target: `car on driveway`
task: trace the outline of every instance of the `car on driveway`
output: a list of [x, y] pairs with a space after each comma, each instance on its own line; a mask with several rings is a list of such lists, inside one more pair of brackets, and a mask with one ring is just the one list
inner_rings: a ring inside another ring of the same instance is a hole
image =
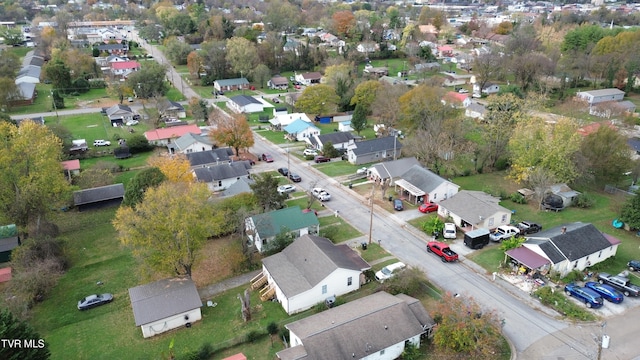
[[596, 292], [606, 300], [616, 304], [620, 303], [624, 300], [624, 296], [622, 293], [611, 286], [606, 284], [601, 284], [597, 282], [585, 282], [585, 287], [590, 289]]
[[438, 209], [438, 204], [434, 203], [424, 203], [419, 206], [418, 210], [423, 213], [427, 213], [436, 212]]
[[285, 184], [285, 185], [278, 186], [277, 191], [281, 194], [286, 194], [291, 193], [296, 191], [296, 187], [293, 185], [289, 184]]
[[494, 231], [491, 232], [490, 236], [490, 240], [497, 242], [508, 239], [512, 237], [516, 237], [520, 235], [520, 230], [513, 226], [506, 225], [502, 225], [497, 227]]
[[266, 154], [262, 154], [261, 157], [262, 160], [268, 163], [270, 163], [274, 161], [271, 155], [264, 153]]
[[386, 266], [381, 269], [380, 271], [376, 272], [375, 276], [378, 281], [383, 282], [383, 281], [392, 277], [397, 273], [406, 267], [406, 265], [405, 264], [401, 262], [397, 262]]
[[394, 210], [398, 211], [402, 211], [404, 209], [402, 200], [398, 199], [395, 199], [394, 202]]
[[331, 159], [327, 157], [321, 156], [315, 156], [314, 160], [316, 164], [317, 163], [320, 163], [329, 162]]
[[288, 177], [294, 182], [300, 182], [302, 181], [301, 177], [297, 174], [293, 173], [289, 173]]
[[604, 301], [602, 297], [596, 292], [588, 288], [580, 287], [574, 283], [570, 283], [565, 286], [565, 292], [567, 296], [572, 296], [585, 303], [586, 306], [590, 308], [598, 308], [602, 306]]
[[318, 154], [317, 150], [313, 149], [306, 149], [303, 151], [303, 155], [306, 156], [317, 156]]
[[313, 196], [317, 198], [319, 200], [325, 202], [323, 201], [328, 201], [331, 199], [331, 195], [325, 190], [321, 188], [313, 188], [311, 192]]
[[106, 140], [95, 140], [93, 144], [95, 146], [110, 146], [111, 144], [111, 142]]
[[109, 293], [103, 294], [96, 294], [90, 295], [86, 297], [79, 301], [77, 306], [79, 310], [86, 310], [102, 305], [109, 303], [113, 301], [113, 295]]
[[368, 173], [368, 169], [367, 167], [363, 167], [358, 169], [357, 168], [356, 174], [360, 175], [362, 174], [366, 174]]
[[632, 271], [640, 271], [640, 260], [631, 260], [627, 263], [627, 267]]
[[129, 120], [124, 124], [127, 126], [134, 126], [140, 123], [139, 122], [138, 120]]
[[286, 177], [289, 173], [288, 168], [278, 168], [277, 171], [282, 175]]
[[521, 235], [522, 234], [529, 234], [536, 233], [542, 230], [542, 226], [536, 223], [528, 221], [523, 221], [515, 225], [519, 230]]
[[456, 225], [453, 223], [446, 223], [444, 224], [443, 237], [446, 239], [456, 239], [457, 237], [456, 229]]

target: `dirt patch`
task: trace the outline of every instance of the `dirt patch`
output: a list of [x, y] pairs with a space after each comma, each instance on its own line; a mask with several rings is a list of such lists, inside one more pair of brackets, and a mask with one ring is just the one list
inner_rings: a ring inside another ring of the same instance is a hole
[[239, 268], [244, 260], [241, 247], [240, 239], [234, 236], [228, 236], [223, 238], [208, 240], [204, 247], [200, 252], [200, 256], [193, 269], [192, 278], [198, 287], [209, 285], [220, 281], [235, 275], [234, 270]]
[[86, 101], [81, 101], [76, 104], [79, 108], [95, 108], [110, 107], [119, 103], [119, 101], [113, 99], [105, 98], [100, 98], [102, 99], [98, 99]]

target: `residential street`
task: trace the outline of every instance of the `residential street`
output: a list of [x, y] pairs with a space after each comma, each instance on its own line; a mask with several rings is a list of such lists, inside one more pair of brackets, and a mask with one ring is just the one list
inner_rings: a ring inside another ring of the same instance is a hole
[[[600, 359], [640, 359], [640, 348], [635, 343], [635, 338], [640, 331], [640, 307], [636, 306], [625, 313], [607, 319], [605, 329], [598, 324], [572, 324], [554, 319], [557, 314], [542, 305], [525, 293], [499, 279], [493, 281], [491, 274], [462, 257], [459, 263], [442, 263], [440, 259], [425, 251], [427, 237], [404, 222], [414, 215], [408, 211], [400, 213], [390, 213], [374, 205], [373, 223], [368, 200], [315, 170], [311, 164], [300, 160], [294, 156], [287, 156], [286, 146], [275, 146], [256, 133], [254, 146], [251, 150], [254, 154], [269, 153], [274, 157], [274, 163], [257, 162], [254, 171], [274, 170], [280, 167], [288, 167], [303, 178], [303, 182], [294, 184], [303, 191], [313, 187], [323, 187], [332, 195], [332, 199], [324, 204], [329, 209], [336, 212], [368, 238], [370, 233], [369, 228], [372, 224], [371, 240], [380, 241], [383, 248], [407, 264], [422, 269], [433, 283], [447, 291], [474, 298], [487, 311], [494, 311], [506, 321], [503, 331], [510, 341], [518, 358], [525, 359], [598, 359], [598, 346], [595, 340], [603, 331], [612, 337], [609, 348], [603, 349]], [[168, 78], [189, 98], [197, 95], [182, 79], [173, 68], [169, 67]], [[160, 51], [145, 43], [140, 43], [159, 61], [168, 63]], [[58, 115], [99, 112], [99, 108], [58, 111]], [[21, 118], [35, 116], [56, 116], [55, 112], [12, 117]], [[452, 245], [457, 252], [461, 239]], [[640, 299], [625, 299], [640, 305]], [[138, 40], [136, 33], [132, 32], [134, 39]]]

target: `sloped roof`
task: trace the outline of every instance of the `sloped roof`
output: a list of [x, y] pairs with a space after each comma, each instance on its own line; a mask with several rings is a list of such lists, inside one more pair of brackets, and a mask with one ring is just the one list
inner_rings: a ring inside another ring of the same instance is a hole
[[352, 149], [353, 153], [357, 155], [361, 155], [373, 153], [386, 150], [394, 150], [394, 141], [398, 151], [402, 148], [402, 143], [393, 136], [384, 137], [378, 138], [357, 142], [355, 144], [356, 148]]
[[82, 167], [80, 167], [80, 162], [78, 159], [74, 159], [72, 160], [62, 161], [61, 164], [64, 170], [72, 171], [74, 170], [78, 170]]
[[520, 247], [508, 250], [506, 253], [508, 255], [531, 269], [536, 269], [540, 267], [550, 263], [550, 261], [526, 247], [520, 245]]
[[612, 96], [616, 95], [625, 94], [625, 92], [616, 88], [609, 88], [605, 89], [601, 89], [593, 90], [581, 91], [576, 94], [579, 96], [586, 94], [590, 95], [594, 97], [607, 96]]
[[244, 106], [252, 104], [257, 104], [262, 105], [262, 103], [258, 100], [251, 96], [245, 95], [238, 95], [231, 98], [230, 97], [230, 101], [234, 102], [240, 106]]
[[27, 100], [33, 99], [35, 95], [36, 86], [35, 83], [23, 82], [20, 83], [16, 85], [19, 91], [20, 95], [20, 99]]
[[280, 86], [287, 85], [289, 84], [288, 79], [282, 76], [275, 76], [270, 79], [272, 85], [276, 86]]
[[121, 43], [116, 43], [114, 44], [102, 44], [97, 46], [98, 49], [102, 51], [117, 50], [122, 50], [126, 49], [126, 45], [125, 45]]
[[249, 83], [247, 79], [245, 78], [236, 78], [232, 79], [224, 79], [216, 80], [215, 82], [221, 86], [231, 86], [248, 85]]
[[414, 157], [410, 157], [406, 158], [403, 158], [392, 161], [390, 161], [379, 163], [373, 166], [379, 176], [383, 179], [399, 177], [406, 172], [406, 169], [410, 168], [415, 165], [420, 165], [419, 161]]
[[216, 163], [223, 162], [229, 162], [230, 158], [233, 154], [233, 150], [228, 147], [224, 148], [219, 148], [206, 151], [188, 153], [186, 156], [192, 166], [197, 166]]
[[136, 326], [144, 325], [201, 307], [202, 303], [194, 282], [186, 278], [176, 278], [172, 279], [166, 279], [128, 289], [134, 315]]
[[76, 206], [86, 204], [115, 199], [124, 197], [125, 189], [122, 183], [93, 188], [81, 190], [73, 192], [74, 203]]
[[23, 59], [22, 64], [24, 66], [32, 65], [41, 67], [44, 63], [45, 62], [43, 57], [35, 55], [31, 54], [33, 55], [28, 55]]
[[18, 73], [16, 79], [18, 79], [22, 77], [33, 77], [39, 79], [41, 74], [41, 66], [28, 65], [23, 67], [22, 67]]
[[252, 193], [253, 191], [250, 185], [254, 184], [255, 182], [253, 179], [242, 177], [224, 190], [223, 195], [224, 197], [233, 196], [242, 193]]
[[487, 111], [486, 107], [476, 102], [472, 102], [467, 108], [469, 111], [473, 111], [478, 113], [482, 115], [484, 115]]
[[218, 164], [195, 169], [193, 170], [198, 180], [198, 181], [207, 183], [217, 181], [245, 176], [249, 175], [249, 170], [251, 166], [248, 161], [237, 161], [237, 162]]
[[142, 66], [136, 61], [125, 61], [121, 62], [110, 62], [112, 69], [117, 70], [122, 70], [139, 68]]
[[307, 80], [319, 80], [322, 78], [322, 74], [318, 72], [307, 72], [309, 73], [305, 73], [301, 74], [302, 78], [306, 79]]
[[459, 216], [468, 223], [474, 224], [478, 223], [479, 217], [486, 218], [492, 216], [498, 212], [505, 212], [510, 213], [510, 210], [499, 205], [499, 199], [481, 191], [476, 191], [462, 190], [450, 198], [440, 202], [439, 206]]
[[416, 299], [403, 294], [394, 296], [385, 292], [381, 291], [322, 312], [285, 325], [293, 334], [301, 340], [302, 344], [284, 350], [277, 353], [278, 358], [282, 360], [341, 359], [362, 359], [377, 353], [382, 350], [421, 334], [434, 325], [433, 321], [422, 304]]
[[[291, 297], [309, 290], [321, 282], [337, 269], [347, 269], [357, 271], [368, 270], [371, 266], [346, 244], [335, 245], [328, 239], [321, 237], [307, 234], [298, 238], [281, 252], [263, 259], [263, 263], [270, 275], [286, 297]], [[295, 211], [294, 215], [302, 214], [317, 221], [314, 212], [302, 213], [299, 207], [294, 207]]]
[[144, 134], [148, 141], [154, 141], [166, 139], [177, 138], [187, 133], [199, 134], [203, 133], [198, 126], [194, 124], [195, 125], [186, 125], [170, 127], [146, 131]]
[[317, 217], [313, 212], [303, 213], [299, 206], [293, 206], [252, 216], [253, 221], [261, 238], [267, 238], [272, 237], [280, 233], [284, 227], [291, 231], [308, 227], [319, 224]]
[[459, 102], [461, 103], [468, 99], [468, 95], [459, 93], [458, 92], [450, 91], [444, 96], [445, 101]]
[[549, 186], [549, 191], [550, 191], [554, 194], [558, 195], [565, 198], [571, 198], [581, 194], [581, 193], [577, 191], [570, 188], [567, 184], [563, 183], [558, 183], [560, 184], [556, 184]]
[[[434, 190], [439, 186], [445, 182], [450, 183], [449, 181], [443, 178], [429, 170], [424, 168], [420, 164], [416, 164], [411, 166], [407, 171], [400, 175], [400, 178], [403, 179], [426, 193], [428, 193]], [[452, 183], [451, 184], [459, 188], [460, 187]]]
[[166, 99], [164, 99], [159, 105], [159, 109], [162, 113], [168, 110], [177, 111], [183, 111], [185, 110], [183, 106], [180, 103]]
[[132, 116], [133, 112], [132, 110], [129, 106], [122, 104], [116, 104], [106, 109], [106, 112], [107, 116], [111, 116], [121, 114], [125, 114], [129, 115], [130, 113]]
[[200, 134], [194, 134], [189, 132], [174, 140], [173, 144], [178, 150], [183, 150], [192, 145], [198, 143], [202, 143], [208, 145], [213, 146], [213, 140], [208, 136]]
[[290, 134], [294, 134], [299, 133], [307, 129], [308, 128], [313, 128], [319, 130], [316, 126], [301, 119], [298, 119], [293, 122], [285, 127], [283, 130], [288, 133]]
[[329, 142], [333, 144], [338, 144], [347, 143], [355, 138], [351, 132], [333, 132], [325, 134], [319, 135], [318, 134], [317, 138], [323, 145]]
[[608, 248], [612, 246], [612, 242], [592, 224], [588, 223], [577, 222], [559, 226], [534, 234], [530, 239], [547, 240], [539, 245], [540, 247], [554, 264], [562, 261], [566, 258], [570, 261], [574, 261]]

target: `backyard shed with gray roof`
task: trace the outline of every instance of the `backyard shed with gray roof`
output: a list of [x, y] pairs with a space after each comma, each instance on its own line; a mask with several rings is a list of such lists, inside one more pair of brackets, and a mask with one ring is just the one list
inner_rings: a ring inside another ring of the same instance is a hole
[[438, 214], [444, 218], [451, 217], [457, 226], [471, 230], [478, 228], [482, 228], [493, 229], [501, 225], [509, 224], [511, 220], [511, 211], [499, 205], [500, 199], [484, 192], [478, 191], [461, 190], [453, 196], [445, 200], [439, 202]]
[[80, 211], [118, 205], [123, 201], [125, 192], [124, 185], [121, 183], [76, 191], [73, 194], [74, 204], [78, 209]]
[[281, 360], [344, 359], [361, 359], [374, 357], [375, 359], [390, 360], [398, 358], [404, 350], [407, 341], [419, 348], [421, 335], [429, 334], [435, 323], [419, 300], [404, 294], [394, 295], [381, 291], [291, 323], [284, 326], [289, 330], [291, 347], [276, 353], [277, 358]]
[[202, 303], [194, 282], [187, 278], [171, 278], [135, 287], [128, 289], [136, 326], [140, 325], [144, 339], [182, 326], [190, 327], [192, 323], [202, 319], [201, 312]]
[[[334, 244], [328, 239], [321, 237], [307, 234], [298, 238], [281, 252], [263, 259], [263, 270], [261, 276], [266, 280], [264, 293], [275, 296], [288, 314], [296, 313], [310, 308], [319, 303], [323, 302], [328, 298], [338, 296], [358, 289], [366, 281], [362, 272], [371, 268], [369, 264], [347, 244]], [[259, 278], [255, 281], [259, 283]]]

